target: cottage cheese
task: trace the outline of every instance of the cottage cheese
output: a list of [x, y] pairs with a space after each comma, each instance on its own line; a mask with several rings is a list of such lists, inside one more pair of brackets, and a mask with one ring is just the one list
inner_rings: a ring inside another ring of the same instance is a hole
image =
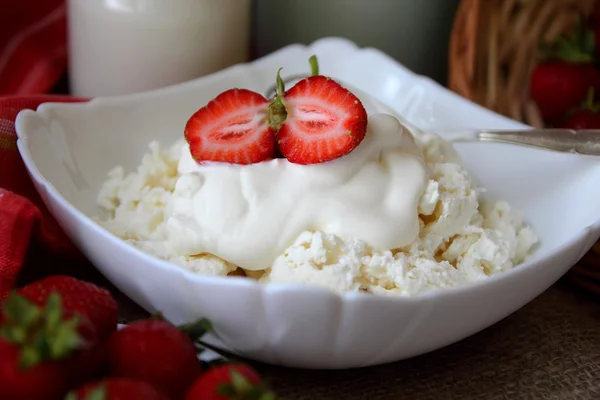
[[477, 187], [467, 172], [460, 166], [458, 157], [449, 144], [433, 134], [422, 134], [417, 137], [424, 153], [430, 178], [418, 206], [420, 233], [417, 239], [409, 245], [396, 250], [376, 251], [360, 240], [344, 240], [334, 235], [321, 232], [304, 232], [289, 249], [274, 262], [271, 268], [260, 277], [260, 281], [266, 283], [305, 283], [324, 287], [339, 293], [362, 290], [385, 294], [414, 295], [431, 289], [452, 287], [483, 279], [509, 269], [525, 260], [538, 239], [519, 214], [511, 210], [510, 206], [504, 201], [492, 202], [481, 198], [482, 189]]
[[524, 261], [537, 241], [536, 236], [517, 213], [504, 201], [492, 202], [481, 198], [482, 190], [474, 183], [450, 145], [434, 134], [416, 133], [416, 144], [421, 154], [425, 176], [415, 203], [414, 217], [417, 228], [412, 238], [397, 247], [380, 248], [376, 241], [360, 240], [341, 231], [322, 229], [304, 229], [273, 257], [273, 262], [265, 263], [265, 259], [256, 259], [244, 268], [230, 258], [218, 257], [208, 252], [191, 253], [189, 249], [173, 243], [173, 216], [177, 214], [175, 193], [181, 177], [181, 155], [186, 153], [186, 144], [181, 140], [165, 151], [156, 143], [152, 143], [137, 172], [127, 173], [120, 166], [112, 170], [98, 197], [98, 203], [108, 214], [99, 222], [116, 235], [147, 252], [176, 263], [195, 273], [213, 275], [245, 275], [265, 283], [297, 283], [321, 286], [337, 293], [364, 291], [386, 294], [413, 295], [432, 289], [452, 287], [479, 280], [507, 270]]
[[107, 229], [124, 240], [149, 253], [180, 265], [193, 272], [209, 275], [224, 275], [234, 272], [237, 267], [215, 256], [208, 254], [184, 255], [175, 253], [166, 243], [165, 216], [177, 179], [177, 169], [178, 161], [184, 142], [180, 140], [165, 152], [156, 141], [149, 144], [150, 152], [142, 157], [142, 161], [136, 172], [126, 173], [122, 167], [116, 167], [108, 173], [108, 179], [101, 188], [98, 198], [98, 204], [106, 213], [106, 217], [97, 220]]

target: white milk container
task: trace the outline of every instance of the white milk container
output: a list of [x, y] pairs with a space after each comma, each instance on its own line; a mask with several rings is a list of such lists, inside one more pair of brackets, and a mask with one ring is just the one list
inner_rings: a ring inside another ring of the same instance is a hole
[[250, 0], [68, 0], [69, 42], [69, 68], [72, 95], [89, 97], [126, 94], [153, 89], [193, 79], [248, 60], [250, 40]]

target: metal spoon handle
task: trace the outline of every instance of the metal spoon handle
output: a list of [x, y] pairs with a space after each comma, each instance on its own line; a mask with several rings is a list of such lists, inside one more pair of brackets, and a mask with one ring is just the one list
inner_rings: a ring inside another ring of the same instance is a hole
[[[481, 141], [488, 141], [523, 145], [533, 147], [546, 149], [563, 152], [600, 156], [600, 130], [584, 130], [554, 129], [532, 129], [530, 130], [512, 130], [506, 131], [480, 130], [469, 136], [475, 136], [473, 139]], [[452, 140], [455, 141], [464, 141], [464, 139]]]

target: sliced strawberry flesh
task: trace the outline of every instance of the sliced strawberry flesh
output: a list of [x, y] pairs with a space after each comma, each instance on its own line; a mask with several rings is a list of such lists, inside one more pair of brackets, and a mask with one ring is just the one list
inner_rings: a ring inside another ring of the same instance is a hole
[[198, 111], [189, 119], [185, 129], [185, 137], [189, 144], [192, 156], [199, 162], [206, 161], [226, 162], [240, 164], [250, 164], [273, 158], [275, 151], [275, 131], [269, 126], [267, 118], [268, 102], [261, 94], [245, 89], [232, 89], [222, 93]]
[[288, 114], [287, 118], [278, 132], [278, 139], [281, 152], [291, 162], [302, 164], [310, 164], [328, 161], [338, 158], [352, 151], [363, 139], [366, 131], [367, 119], [366, 111], [356, 96], [330, 79], [323, 76], [313, 76], [298, 83], [284, 94], [285, 104]]
[[335, 109], [331, 109], [327, 104], [311, 104], [311, 99], [293, 99], [288, 103], [289, 107], [295, 110], [289, 123], [296, 126], [307, 134], [330, 134], [331, 130], [339, 127], [339, 121], [345, 116], [337, 114]]

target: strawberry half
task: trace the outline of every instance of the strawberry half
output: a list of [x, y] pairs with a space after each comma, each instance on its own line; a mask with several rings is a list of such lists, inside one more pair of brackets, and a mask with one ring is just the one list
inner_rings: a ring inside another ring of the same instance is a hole
[[275, 131], [269, 124], [268, 116], [269, 102], [265, 97], [255, 92], [244, 89], [231, 89], [222, 93], [192, 115], [185, 126], [185, 137], [189, 145], [192, 157], [198, 162], [209, 161], [242, 164], [249, 164], [256, 163], [274, 158], [276, 145]]
[[305, 164], [312, 164], [330, 161], [345, 155], [355, 149], [365, 137], [367, 125], [367, 113], [361, 102], [356, 96], [333, 80], [320, 74], [316, 55], [309, 58], [312, 72], [311, 76], [302, 80], [285, 92], [283, 82], [278, 71], [277, 78], [277, 93], [270, 106], [270, 119], [278, 129], [277, 138], [280, 153], [292, 163]]
[[291, 162], [301, 164], [312, 164], [326, 162], [340, 157], [349, 153], [358, 146], [365, 136], [367, 124], [367, 113], [359, 99], [353, 94], [330, 78], [321, 75], [317, 75], [303, 79], [283, 94], [284, 103], [287, 111], [287, 118], [280, 128], [277, 136], [280, 150], [283, 156]]

